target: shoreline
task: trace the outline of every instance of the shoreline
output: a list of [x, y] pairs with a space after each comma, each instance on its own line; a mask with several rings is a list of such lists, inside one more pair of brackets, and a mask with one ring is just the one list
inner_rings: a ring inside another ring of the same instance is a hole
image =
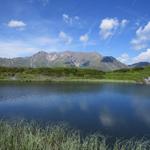
[[43, 80], [36, 80], [32, 79], [30, 80], [11, 80], [3, 79], [5, 80], [0, 80], [0, 83], [124, 83], [139, 84], [146, 84], [143, 82], [139, 82], [132, 80], [121, 80], [105, 79], [59, 79]]
[[0, 82], [28, 82], [26, 83], [33, 82], [41, 82], [48, 83], [52, 82], [65, 83], [111, 83], [122, 83], [141, 84], [150, 85], [149, 79], [150, 75], [150, 67], [145, 67], [147, 68], [140, 69], [120, 70], [113, 71], [109, 72], [103, 72], [98, 70], [73, 68], [0, 68]]

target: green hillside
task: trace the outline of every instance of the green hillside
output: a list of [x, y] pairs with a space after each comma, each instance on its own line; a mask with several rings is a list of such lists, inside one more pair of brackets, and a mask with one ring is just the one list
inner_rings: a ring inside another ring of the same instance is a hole
[[125, 69], [114, 71], [108, 72], [104, 72], [92, 69], [87, 69], [67, 68], [14, 68], [0, 67], [0, 80], [3, 81], [49, 81], [85, 81], [83, 80], [92, 81], [127, 81], [131, 82], [132, 81], [139, 82], [143, 82], [145, 78], [149, 77], [150, 75], [150, 67], [141, 68], [137, 68]]
[[124, 69], [115, 71], [106, 73], [105, 75], [105, 79], [121, 80], [131, 80], [139, 82], [143, 82], [144, 79], [149, 77], [150, 75], [150, 67], [146, 67], [144, 68], [140, 68]]

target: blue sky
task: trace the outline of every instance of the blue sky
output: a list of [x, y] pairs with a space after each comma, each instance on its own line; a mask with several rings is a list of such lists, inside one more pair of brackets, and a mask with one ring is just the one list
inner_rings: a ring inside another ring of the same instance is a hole
[[76, 51], [83, 51], [87, 52], [94, 51], [98, 52], [103, 55], [113, 56], [117, 58], [121, 61], [128, 64], [140, 61], [150, 61], [150, 8], [149, 10], [150, 0], [12, 0], [0, 0], [1, 3], [0, 8], [0, 57], [5, 57], [9, 58], [21, 56], [29, 56], [41, 50], [49, 52], [57, 51], [58, 52], [67, 50]]

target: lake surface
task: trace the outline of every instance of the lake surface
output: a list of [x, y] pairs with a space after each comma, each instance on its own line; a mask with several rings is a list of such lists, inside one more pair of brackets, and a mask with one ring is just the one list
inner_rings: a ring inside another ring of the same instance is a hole
[[10, 84], [0, 84], [0, 118], [13, 119], [19, 119], [36, 120], [44, 123], [49, 122], [55, 123], [64, 121], [74, 128], [86, 132], [92, 133], [98, 131], [105, 135], [121, 137], [128, 137], [137, 136], [139, 137], [146, 136], [150, 137], [150, 86], [143, 85], [127, 84], [110, 84], [106, 83], [96, 84], [88, 84], [84, 83], [76, 84], [53, 84]]

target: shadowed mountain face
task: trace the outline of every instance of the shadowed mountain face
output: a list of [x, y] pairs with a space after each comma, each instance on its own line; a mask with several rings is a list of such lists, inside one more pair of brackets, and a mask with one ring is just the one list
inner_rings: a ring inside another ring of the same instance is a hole
[[100, 53], [92, 52], [74, 52], [68, 51], [57, 53], [55, 52], [51, 53], [47, 53], [42, 51], [40, 52], [39, 52], [30, 57], [26, 57], [22, 58], [22, 57], [10, 59], [2, 58], [0, 58], [0, 66], [11, 67], [34, 67], [32, 68], [41, 67], [69, 67], [88, 68], [97, 69], [105, 71], [117, 70], [118, 69], [127, 68], [127, 66], [119, 61], [112, 57], [104, 57], [99, 54]]
[[150, 66], [150, 63], [148, 62], [138, 62], [140, 63], [136, 63], [128, 66], [131, 68], [142, 67]]

